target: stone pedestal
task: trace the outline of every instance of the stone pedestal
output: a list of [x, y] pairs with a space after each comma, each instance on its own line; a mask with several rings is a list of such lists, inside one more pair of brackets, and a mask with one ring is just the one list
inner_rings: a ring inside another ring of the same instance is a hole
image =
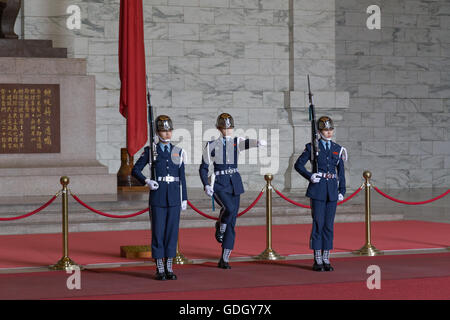
[[52, 58], [18, 58], [0, 57], [0, 83], [45, 84], [60, 84], [60, 136], [61, 146], [60, 153], [10, 154], [0, 154], [0, 197], [23, 196], [52, 195], [61, 189], [59, 178], [64, 175], [70, 177], [70, 190], [76, 194], [117, 194], [117, 184], [115, 175], [108, 174], [108, 169], [96, 160], [96, 117], [95, 94], [95, 77], [86, 75], [86, 60], [82, 59]]

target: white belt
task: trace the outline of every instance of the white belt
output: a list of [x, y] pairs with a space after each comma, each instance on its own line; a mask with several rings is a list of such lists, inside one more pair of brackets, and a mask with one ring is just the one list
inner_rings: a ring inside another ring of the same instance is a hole
[[319, 171], [318, 176], [328, 179], [332, 179], [337, 177], [337, 175], [336, 174], [326, 173], [320, 172]]
[[229, 169], [217, 171], [216, 170], [215, 175], [219, 175], [232, 174], [238, 172], [238, 168], [231, 168]]
[[179, 181], [179, 177], [175, 177], [171, 176], [167, 175], [169, 176], [158, 177], [157, 181], [163, 181], [168, 183], [176, 181]]

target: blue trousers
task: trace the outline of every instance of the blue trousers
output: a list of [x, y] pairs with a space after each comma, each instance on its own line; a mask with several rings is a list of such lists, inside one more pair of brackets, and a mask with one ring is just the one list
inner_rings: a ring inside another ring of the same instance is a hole
[[151, 219], [152, 241], [151, 245], [152, 255], [153, 259], [159, 259], [167, 257], [172, 258], [176, 256], [176, 250], [178, 239], [179, 224], [181, 207], [177, 206], [165, 207], [151, 206]]
[[216, 191], [214, 194], [214, 198], [221, 208], [219, 219], [220, 223], [223, 223], [227, 225], [224, 236], [222, 244], [222, 248], [227, 249], [234, 249], [235, 237], [236, 235], [235, 230], [236, 220], [239, 208], [240, 202], [240, 195], [235, 195], [231, 193], [226, 192]]
[[313, 220], [312, 229], [310, 239], [310, 249], [317, 250], [329, 250], [333, 249], [334, 224], [335, 212], [336, 214], [337, 201], [323, 201], [319, 200], [311, 199], [312, 216]]

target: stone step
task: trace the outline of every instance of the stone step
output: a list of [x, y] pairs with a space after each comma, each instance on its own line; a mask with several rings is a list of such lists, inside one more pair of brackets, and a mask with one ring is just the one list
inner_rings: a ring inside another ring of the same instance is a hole
[[53, 44], [53, 40], [28, 39], [0, 39], [0, 46], [4, 47], [13, 48], [35, 47], [42, 48], [52, 48]]
[[[28, 176], [33, 177], [31, 176], [51, 175], [60, 177], [66, 175], [64, 176], [69, 176], [82, 174], [87, 175], [108, 174], [108, 168], [104, 166], [99, 163], [92, 163], [86, 162], [85, 164], [63, 163], [56, 163], [52, 165], [48, 164], [46, 166], [32, 167], [29, 165], [24, 165], [23, 163], [19, 163], [13, 167], [4, 167], [0, 168], [0, 177], [4, 177], [21, 175]], [[58, 185], [55, 185], [55, 189], [59, 187]]]
[[[106, 217], [91, 211], [80, 205], [77, 206], [73, 205], [69, 207], [69, 213], [70, 221], [76, 222], [86, 220], [101, 221], [115, 218]], [[14, 220], [20, 223], [22, 223], [27, 220], [38, 222], [53, 222], [62, 215], [61, 207], [53, 204], [42, 211], [24, 220]], [[272, 207], [272, 213], [274, 216], [281, 215], [310, 215], [310, 209], [302, 208], [291, 205], [286, 206], [274, 205]], [[134, 213], [146, 208], [144, 205], [144, 207], [130, 209], [132, 208], [123, 209], [94, 207], [94, 209], [110, 214], [120, 216]], [[364, 213], [364, 207], [360, 205], [349, 205], [347, 206], [338, 208], [337, 212], [354, 213]], [[242, 216], [266, 216], [266, 206], [254, 206], [253, 208]], [[193, 219], [204, 218], [203, 216], [188, 207], [187, 211], [182, 211], [181, 216], [182, 219]], [[203, 207], [198, 207], [196, 208], [208, 215], [215, 217], [219, 216], [219, 210], [212, 211], [211, 208]], [[2, 218], [16, 217], [27, 212], [19, 213], [5, 212], [1, 214]], [[245, 207], [240, 207], [239, 212], [243, 211]], [[139, 219], [138, 215], [132, 219]], [[12, 224], [14, 222], [7, 222]]]
[[[69, 232], [124, 230], [136, 230], [149, 229], [150, 225], [148, 212], [132, 218], [110, 218], [92, 212], [81, 205], [69, 195]], [[60, 233], [62, 217], [61, 196], [57, 200], [44, 210], [26, 219], [0, 222], [0, 234]], [[132, 192], [113, 195], [77, 195], [81, 200], [96, 210], [114, 215], [125, 215], [137, 212], [148, 207], [148, 192]], [[273, 194], [272, 205], [273, 224], [288, 224], [311, 223], [311, 214], [310, 209], [298, 207]], [[29, 197], [20, 201], [14, 198], [0, 199], [0, 217], [15, 217], [33, 211], [49, 200], [51, 196], [46, 197]], [[361, 199], [355, 199], [337, 208], [336, 222], [351, 222], [364, 221], [364, 204]], [[238, 225], [266, 225], [266, 196], [264, 195], [250, 211], [238, 218]], [[189, 207], [186, 211], [181, 212], [180, 228], [201, 227], [212, 227], [216, 221], [202, 216]], [[216, 204], [216, 210], [212, 211], [211, 200], [206, 197], [201, 190], [190, 189], [188, 193], [191, 203], [207, 215], [215, 217], [219, 216], [219, 206]], [[373, 221], [396, 220], [403, 220], [403, 214], [395, 210], [375, 209], [372, 215]], [[250, 191], [241, 196], [239, 213], [252, 203], [259, 193]], [[308, 204], [309, 200], [298, 193], [285, 192], [286, 196], [302, 204]]]
[[0, 57], [27, 57], [50, 58], [67, 58], [67, 48], [53, 48], [53, 40], [37, 40], [29, 39], [31, 40], [11, 39], [0, 39]]
[[111, 194], [115, 194], [116, 190], [116, 183], [117, 179], [116, 175], [109, 174], [107, 167], [96, 161], [85, 161], [85, 163], [77, 163], [63, 162], [56, 164], [51, 164], [32, 167], [30, 165], [26, 166], [23, 162], [18, 161], [15, 167], [8, 167], [4, 166], [0, 168], [0, 178], [2, 182], [0, 186], [0, 195], [12, 197], [17, 194], [21, 194], [21, 190], [26, 186], [33, 186], [27, 194], [35, 196], [54, 193], [61, 189], [60, 180], [62, 176], [70, 176], [70, 181], [69, 188], [75, 192], [81, 190], [94, 194], [96, 190], [95, 186], [92, 182], [96, 181], [104, 186]]
[[[141, 210], [148, 206], [148, 193], [138, 192], [126, 195], [101, 195], [97, 196], [89, 195], [79, 195], [72, 191], [76, 195], [84, 202], [95, 209], [102, 210], [124, 210], [129, 213]], [[0, 199], [0, 215], [10, 213], [14, 216], [15, 213], [20, 214], [31, 211], [38, 207], [50, 199], [52, 196], [40, 196], [38, 197], [29, 197], [25, 200], [11, 198], [9, 202]], [[211, 199], [205, 196], [196, 194], [192, 195], [188, 192], [189, 199], [192, 204], [199, 209], [211, 211], [212, 205]], [[241, 196], [240, 205], [240, 210], [247, 208], [256, 198], [259, 193], [251, 192], [247, 192]], [[272, 206], [283, 206], [306, 210], [308, 210], [291, 204], [274, 193], [272, 197]], [[295, 194], [286, 193], [285, 195], [291, 199], [302, 204], [309, 205], [309, 198]], [[60, 206], [56, 206], [62, 202], [60, 196], [53, 204], [45, 210], [50, 211], [60, 211]], [[69, 210], [77, 209], [80, 205], [69, 195]], [[354, 198], [342, 206], [343, 207], [362, 204], [361, 199]], [[256, 204], [255, 207], [265, 207], [266, 203], [266, 195], [264, 194]], [[219, 210], [219, 205], [215, 203], [216, 210]], [[57, 191], [55, 185], [55, 192]]]
[[[69, 210], [69, 229], [72, 232], [93, 231], [126, 230], [149, 229], [149, 219], [148, 212], [135, 217], [120, 219], [105, 217], [89, 211], [83, 207]], [[61, 232], [61, 208], [57, 210], [49, 211], [45, 210], [31, 217], [21, 220], [17, 220], [0, 223], [0, 234], [56, 233]], [[311, 215], [309, 209], [281, 206], [273, 206], [273, 224], [288, 224], [311, 223]], [[215, 220], [206, 218], [198, 214], [189, 208], [189, 209], [181, 213], [180, 228], [198, 227], [208, 227], [213, 226]], [[336, 216], [336, 222], [349, 222], [364, 221], [364, 208], [361, 204], [343, 207], [338, 209]], [[252, 210], [243, 215], [238, 218], [239, 225], [265, 225], [266, 221], [266, 211], [265, 207], [259, 207], [255, 206]], [[384, 212], [380, 213], [374, 212], [372, 215], [372, 221], [399, 220], [403, 219], [403, 214], [394, 212], [390, 213]], [[137, 212], [133, 210], [119, 210], [109, 209], [106, 213], [121, 215]], [[218, 216], [218, 210], [214, 213], [206, 208], [198, 208], [213, 216]], [[2, 214], [2, 217], [15, 216], [8, 214]]]
[[[148, 207], [148, 199], [132, 200], [116, 200], [102, 201], [86, 199], [85, 197], [79, 195], [79, 199], [94, 209], [113, 214], [129, 214], [139, 211]], [[2, 204], [0, 207], [0, 217], [14, 217], [32, 211], [50, 199], [49, 197], [39, 203], [9, 204]], [[273, 208], [281, 208], [286, 211], [291, 212], [296, 212], [309, 213], [310, 209], [304, 208], [288, 203], [284, 199], [277, 197], [272, 197], [272, 204]], [[216, 202], [215, 207], [215, 211], [212, 211], [211, 200], [206, 198], [198, 199], [190, 199], [191, 203], [198, 209], [210, 215], [218, 215], [220, 208]], [[90, 212], [69, 195], [69, 211], [71, 214], [75, 212]], [[45, 209], [46, 212], [61, 213], [61, 198], [59, 197], [54, 203]], [[348, 203], [338, 207], [340, 209], [345, 208], [346, 211], [359, 211], [363, 204], [358, 203], [353, 204]], [[255, 205], [251, 211], [265, 211], [266, 204], [264, 195]], [[243, 198], [240, 203], [240, 211], [245, 209], [255, 200]], [[309, 203], [304, 199], [298, 199], [298, 202], [305, 204]], [[195, 213], [190, 207], [188, 212], [192, 210]]]
[[[147, 214], [140, 219], [134, 218], [120, 220], [112, 219], [101, 221], [78, 221], [76, 223], [69, 218], [69, 232], [109, 231], [130, 230], [146, 230], [150, 228], [150, 222]], [[48, 233], [61, 233], [61, 219], [50, 224], [47, 222], [34, 222], [32, 225], [18, 224], [0, 227], [0, 235], [25, 234]], [[274, 215], [272, 221], [273, 225], [292, 224], [310, 224], [312, 220], [310, 215]], [[190, 219], [182, 218], [180, 221], [180, 228], [210, 227], [213, 228], [215, 221], [208, 219]], [[265, 225], [266, 221], [265, 216], [251, 217], [245, 217], [245, 215], [238, 218], [238, 226], [246, 226]], [[338, 213], [335, 218], [335, 222], [364, 222], [364, 214], [348, 213]], [[399, 213], [372, 214], [372, 221], [394, 221], [403, 219], [403, 214]]]

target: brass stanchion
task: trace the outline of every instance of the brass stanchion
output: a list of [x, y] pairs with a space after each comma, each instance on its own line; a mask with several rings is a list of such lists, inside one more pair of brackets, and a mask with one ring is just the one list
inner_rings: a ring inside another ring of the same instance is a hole
[[359, 255], [370, 256], [382, 255], [383, 253], [377, 249], [371, 243], [371, 204], [370, 191], [371, 185], [369, 181], [372, 175], [370, 171], [364, 171], [363, 176], [365, 179], [365, 224], [366, 238], [366, 242], [362, 248], [353, 252], [353, 254]]
[[67, 186], [70, 181], [68, 177], [64, 176], [60, 178], [60, 182], [63, 187], [61, 192], [62, 196], [62, 225], [63, 247], [63, 257], [54, 265], [48, 266], [52, 270], [65, 270], [72, 269], [73, 266], [79, 267], [81, 270], [81, 267], [79, 266], [69, 258], [68, 253], [69, 249], [68, 248], [68, 191]]
[[266, 185], [266, 249], [259, 255], [255, 257], [255, 259], [262, 260], [280, 260], [286, 258], [276, 253], [272, 248], [272, 187], [271, 182], [273, 179], [273, 175], [269, 173], [265, 175]]
[[176, 251], [176, 256], [174, 260], [174, 263], [177, 264], [189, 264], [193, 263], [192, 261], [188, 259], [180, 252], [179, 247], [179, 237], [178, 239]]

